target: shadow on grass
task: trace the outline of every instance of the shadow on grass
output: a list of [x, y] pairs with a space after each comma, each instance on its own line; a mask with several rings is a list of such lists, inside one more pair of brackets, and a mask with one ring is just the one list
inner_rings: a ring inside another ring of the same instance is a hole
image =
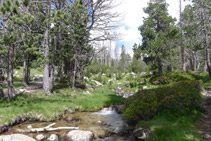
[[159, 115], [148, 121], [141, 120], [138, 124], [139, 127], [150, 127], [154, 130], [152, 135], [148, 138], [147, 137], [147, 141], [171, 141], [169, 140], [176, 141], [185, 140], [200, 141], [200, 139], [197, 133], [197, 128], [195, 124], [195, 122], [199, 119], [200, 115], [201, 114], [193, 114], [181, 116], [176, 116], [172, 115], [172, 116], [166, 113], [163, 113]]
[[53, 104], [54, 103], [69, 102], [72, 102], [72, 100], [67, 98], [63, 98], [56, 96], [58, 97], [50, 97], [52, 96], [46, 97], [35, 96], [31, 95], [21, 94], [22, 95], [18, 95], [15, 100], [10, 101], [8, 100], [0, 100], [0, 108], [8, 107], [13, 106], [20, 106], [20, 107], [36, 104], [47, 103], [45, 104], [49, 103]]
[[[23, 82], [21, 81], [15, 81], [14, 84], [15, 89], [19, 88], [24, 87]], [[7, 84], [0, 84], [1, 85], [3, 89], [7, 89]]]
[[209, 73], [204, 73], [201, 75], [193, 75], [195, 74], [191, 75], [197, 80], [201, 80], [204, 84], [205, 89], [210, 88], [211, 88], [211, 80], [208, 74]]

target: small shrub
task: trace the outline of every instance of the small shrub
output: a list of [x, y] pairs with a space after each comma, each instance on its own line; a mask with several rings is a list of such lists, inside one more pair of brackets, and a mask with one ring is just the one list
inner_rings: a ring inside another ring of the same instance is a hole
[[[13, 77], [14, 81], [23, 81], [23, 79], [15, 76]], [[6, 79], [5, 78], [5, 80], [6, 80]]]
[[169, 111], [173, 113], [177, 112], [178, 114], [182, 114], [192, 112], [193, 110], [197, 110], [201, 109], [202, 105], [202, 100], [201, 93], [202, 85], [201, 81], [179, 81], [181, 82], [174, 83], [170, 85], [161, 87], [154, 89], [149, 89], [140, 91], [135, 95], [127, 100], [127, 101], [124, 106], [123, 111], [123, 118], [129, 121], [130, 122], [135, 122], [141, 119], [149, 119], [156, 115], [157, 113], [165, 111]]
[[112, 73], [108, 72], [110, 73], [106, 73], [108, 74], [106, 75], [108, 78], [112, 78]]
[[113, 81], [109, 81], [108, 83], [108, 87], [111, 88], [112, 88], [113, 84]]
[[121, 73], [118, 73], [116, 76], [116, 80], [121, 80], [123, 77]]
[[161, 84], [163, 85], [168, 84], [172, 82], [177, 82], [187, 80], [195, 80], [195, 77], [192, 75], [187, 73], [177, 72], [171, 72], [173, 73], [169, 73], [164, 76], [158, 77], [155, 76], [150, 78], [149, 82], [150, 80], [150, 84], [151, 83], [155, 85], [159, 85]]
[[157, 85], [163, 84], [161, 85], [169, 84], [170, 83], [169, 79], [164, 76], [160, 77], [153, 77], [149, 80], [152, 84]]

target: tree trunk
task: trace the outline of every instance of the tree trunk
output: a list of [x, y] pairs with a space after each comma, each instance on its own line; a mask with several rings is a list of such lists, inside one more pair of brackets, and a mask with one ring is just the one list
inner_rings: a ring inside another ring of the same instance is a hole
[[209, 42], [208, 33], [206, 24], [205, 11], [203, 5], [204, 7], [203, 0], [200, 0], [201, 13], [202, 27], [203, 38], [205, 53], [205, 58], [208, 70], [208, 72], [211, 79], [211, 72], [210, 57]]
[[24, 56], [24, 67], [23, 78], [23, 82], [25, 86], [28, 86], [30, 78], [30, 73], [29, 58], [29, 53], [25, 53]]
[[8, 97], [11, 101], [15, 96], [15, 91], [13, 81], [13, 72], [14, 56], [14, 44], [10, 44], [8, 50], [8, 67], [7, 74], [8, 90]]
[[74, 55], [73, 59], [74, 57], [74, 68], [72, 82], [72, 88], [74, 89], [75, 88], [75, 84], [76, 72], [76, 55]]
[[50, 90], [50, 86], [49, 71], [49, 31], [47, 30], [45, 31], [45, 35], [44, 39], [45, 37], [44, 41], [45, 39], [44, 43], [45, 42], [44, 55], [45, 63], [44, 61], [43, 72], [43, 91], [45, 94], [49, 94], [51, 93]]
[[206, 54], [207, 50], [204, 46], [204, 72], [207, 72], [207, 61], [206, 58], [207, 60], [206, 56], [207, 52]]
[[[49, 36], [50, 32], [49, 34], [50, 31], [49, 30], [50, 26], [48, 22], [47, 28], [45, 32], [44, 39], [44, 59], [45, 63], [44, 61], [43, 72], [43, 91], [45, 94], [49, 94], [51, 93], [50, 88], [49, 70], [49, 42], [50, 34]], [[50, 14], [51, 6], [50, 6], [51, 4], [49, 0], [46, 2], [48, 2], [47, 6], [48, 8], [47, 17], [49, 23], [50, 20]]]
[[[182, 40], [184, 39], [182, 39], [181, 39], [180, 44], [181, 52], [182, 67], [182, 71], [185, 72], [186, 72], [185, 58], [185, 54], [183, 45], [183, 41]], [[181, 37], [182, 38], [183, 34], [182, 33], [182, 20], [181, 22], [182, 18], [181, 20], [182, 16], [181, 18], [182, 12], [182, 0], [178, 1], [180, 2], [179, 9], [180, 9], [179, 13], [180, 11], [180, 33]]]
[[158, 66], [158, 75], [161, 76], [162, 76], [163, 72], [162, 71], [162, 61], [160, 57], [157, 58]]
[[199, 58], [198, 53], [197, 55], [197, 51], [195, 54], [196, 58], [196, 70], [198, 71], [200, 68], [200, 63], [201, 65]]
[[190, 62], [191, 70], [194, 71], [196, 70], [196, 66], [195, 68], [196, 64], [196, 59], [195, 58], [194, 51], [190, 51]]
[[62, 80], [63, 76], [63, 62], [61, 60], [57, 70], [58, 73], [57, 76], [60, 82]]
[[0, 87], [0, 99], [1, 99], [5, 97], [4, 92], [1, 86]]
[[50, 75], [51, 73], [50, 77], [51, 75], [50, 80], [50, 91], [53, 92], [54, 82], [55, 68], [55, 61], [56, 53], [57, 43], [57, 39], [55, 35], [54, 40], [54, 45], [53, 52], [52, 61], [52, 65]]

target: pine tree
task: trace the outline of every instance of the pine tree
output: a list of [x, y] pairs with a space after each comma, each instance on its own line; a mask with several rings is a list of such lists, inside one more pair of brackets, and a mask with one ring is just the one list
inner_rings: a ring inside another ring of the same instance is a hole
[[152, 64], [152, 68], [154, 67], [158, 69], [158, 75], [162, 77], [163, 71], [163, 66], [162, 61], [168, 54], [168, 50], [169, 50], [166, 44], [167, 43], [169, 39], [174, 37], [176, 33], [176, 31], [174, 23], [175, 19], [174, 19], [170, 16], [169, 16], [167, 8], [168, 6], [165, 0], [154, 0], [149, 3], [148, 2], [148, 7], [144, 9], [144, 13], [148, 14], [148, 17], [144, 19], [144, 23], [143, 25], [139, 27], [139, 29], [143, 38], [142, 40], [143, 44], [139, 47], [142, 53], [145, 54], [144, 57], [145, 62], [147, 63], [151, 62]]
[[3, 27], [3, 33], [1, 37], [2, 39], [2, 43], [1, 43], [7, 50], [7, 58], [8, 62], [7, 71], [8, 92], [8, 97], [10, 100], [14, 98], [16, 96], [13, 81], [14, 81], [13, 78], [14, 58], [14, 54], [15, 46], [17, 44], [19, 35], [19, 26], [20, 25], [16, 24], [21, 19], [20, 12], [18, 8], [19, 4], [19, 2], [18, 0], [14, 0], [12, 3], [10, 0], [5, 0], [7, 1], [4, 1], [2, 6], [1, 7], [1, 14], [3, 19], [1, 21], [1, 27]]

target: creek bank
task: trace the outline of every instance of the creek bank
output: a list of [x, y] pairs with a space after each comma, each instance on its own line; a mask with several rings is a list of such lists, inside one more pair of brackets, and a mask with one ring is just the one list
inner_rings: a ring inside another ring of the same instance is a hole
[[[108, 108], [104, 108], [101, 110], [97, 112], [75, 112], [70, 114], [66, 114], [62, 116], [59, 120], [53, 122], [57, 123], [51, 127], [55, 128], [59, 126], [75, 127], [79, 127], [79, 130], [65, 130], [48, 132], [30, 133], [23, 133], [26, 135], [32, 138], [39, 140], [45, 140], [50, 141], [51, 138], [56, 141], [67, 139], [71, 139], [76, 141], [78, 140], [82, 141], [82, 138], [86, 138], [87, 140], [91, 139], [98, 140], [111, 140], [115, 139], [133, 140], [137, 140], [130, 134], [133, 132], [133, 128], [129, 127], [128, 126], [121, 118], [121, 114], [119, 114], [113, 109], [121, 109], [119, 105], [115, 105]], [[5, 134], [16, 134], [19, 129], [38, 128], [46, 127], [48, 125], [53, 123], [51, 122], [41, 122], [35, 121], [37, 122], [25, 122], [21, 124], [11, 127], [7, 133]], [[84, 136], [81, 136], [81, 135], [83, 131]]]

